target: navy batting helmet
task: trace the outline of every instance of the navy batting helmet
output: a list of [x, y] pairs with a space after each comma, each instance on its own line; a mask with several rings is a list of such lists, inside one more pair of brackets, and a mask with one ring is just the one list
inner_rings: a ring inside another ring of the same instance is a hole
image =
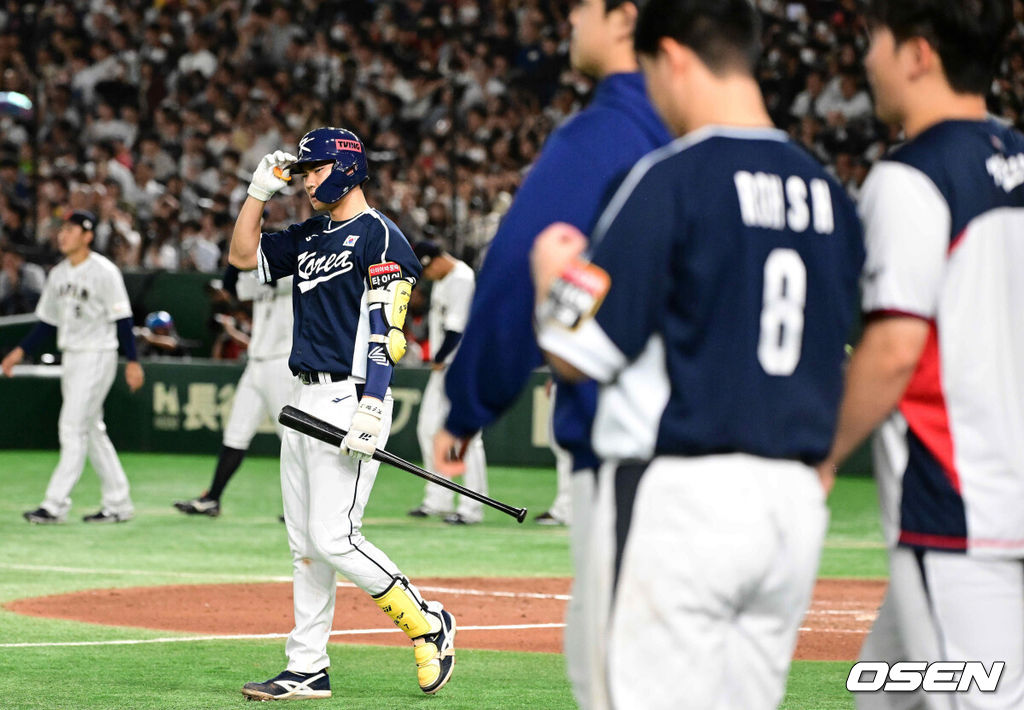
[[318, 187], [313, 196], [322, 203], [333, 204], [342, 198], [354, 187], [360, 185], [368, 179], [368, 171], [364, 147], [357, 135], [345, 129], [330, 127], [322, 127], [306, 133], [299, 142], [298, 160], [290, 166], [291, 171], [302, 172], [311, 164], [333, 161], [334, 165], [329, 176]]

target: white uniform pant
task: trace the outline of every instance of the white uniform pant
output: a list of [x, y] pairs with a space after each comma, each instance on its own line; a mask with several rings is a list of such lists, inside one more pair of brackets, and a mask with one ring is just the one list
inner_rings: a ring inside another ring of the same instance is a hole
[[[425, 468], [434, 472], [433, 451], [433, 438], [443, 426], [450, 408], [450, 403], [444, 391], [444, 371], [432, 371], [422, 396], [417, 424], [417, 434]], [[469, 522], [480, 522], [483, 518], [483, 504], [466, 496], [461, 495], [457, 509], [454, 505], [454, 492], [441, 486], [428, 482], [425, 486], [424, 498], [421, 507], [433, 514], [456, 512]], [[465, 469], [462, 485], [487, 496], [488, 488], [485, 453], [481, 434], [477, 433], [470, 442], [464, 455]]]
[[[575, 507], [572, 501], [572, 495], [573, 457], [568, 451], [560, 447], [557, 443], [554, 431], [553, 412], [557, 397], [557, 385], [552, 385], [551, 395], [552, 415], [549, 419], [548, 425], [549, 447], [555, 456], [556, 466], [556, 496], [548, 508], [547, 512], [560, 522], [570, 526], [573, 519], [573, 512]], [[594, 476], [594, 471], [590, 469], [590, 475]]]
[[63, 399], [58, 424], [60, 447], [60, 459], [51, 477], [42, 506], [55, 516], [64, 517], [71, 507], [70, 493], [80, 479], [87, 455], [100, 479], [102, 510], [108, 513], [129, 516], [134, 512], [127, 478], [107, 433], [103, 417], [103, 404], [116, 376], [117, 368], [117, 353], [113, 350], [64, 352], [62, 358], [61, 390]]
[[[593, 468], [566, 473], [571, 489], [569, 497], [571, 504], [570, 550], [574, 569], [574, 576], [571, 594], [566, 613], [566, 628], [563, 640], [568, 676], [578, 703], [582, 704], [586, 696], [592, 674], [591, 666], [595, 661], [593, 650], [599, 641], [593, 637], [597, 625], [586, 623], [586, 615], [596, 608], [595, 600], [591, 598], [594, 588], [589, 582], [588, 558], [586, 554], [590, 534], [590, 524], [594, 507], [597, 484], [597, 473]], [[571, 457], [566, 468], [571, 469]]]
[[268, 416], [275, 425], [279, 438], [283, 436], [284, 428], [278, 421], [278, 416], [282, 408], [291, 402], [298, 382], [292, 375], [288, 367], [288, 355], [278, 358], [249, 361], [237, 385], [230, 415], [223, 437], [224, 446], [243, 451], [247, 450], [257, 429]]
[[[361, 532], [361, 521], [379, 466], [378, 462], [361, 462], [340, 453], [337, 448], [287, 428], [282, 439], [281, 468], [282, 495], [288, 538], [293, 560], [293, 598], [295, 626], [286, 643], [289, 671], [309, 673], [329, 666], [326, 648], [334, 614], [337, 571], [370, 595], [381, 594], [401, 572], [389, 557], [364, 538]], [[348, 380], [338, 383], [298, 386], [294, 406], [347, 430], [358, 403], [355, 381]], [[385, 448], [390, 429], [393, 400], [389, 389], [384, 404], [383, 427], [378, 439], [378, 448]]]
[[585, 602], [594, 607], [583, 615], [585, 623], [592, 624], [594, 662], [587, 696], [580, 703], [584, 709], [649, 710], [769, 710], [781, 703], [799, 626], [810, 602], [828, 519], [822, 487], [814, 470], [800, 463], [733, 454], [690, 458], [658, 457], [645, 467], [602, 466], [588, 549], [587, 580], [593, 592]]
[[1024, 562], [1018, 559], [980, 559], [963, 554], [935, 551], [918, 552], [898, 546], [890, 551], [890, 580], [885, 600], [861, 651], [861, 661], [982, 661], [990, 671], [993, 661], [1006, 661], [995, 693], [981, 693], [973, 683], [969, 693], [876, 692], [855, 694], [857, 710], [1007, 710], [1024, 708]]

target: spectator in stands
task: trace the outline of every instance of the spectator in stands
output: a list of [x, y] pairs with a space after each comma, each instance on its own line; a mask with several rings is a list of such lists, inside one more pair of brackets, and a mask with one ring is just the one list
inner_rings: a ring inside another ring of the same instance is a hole
[[799, 119], [809, 116], [821, 116], [817, 106], [825, 87], [822, 71], [818, 69], [812, 69], [807, 72], [804, 90], [797, 95], [790, 108], [790, 114]]
[[212, 359], [227, 360], [240, 360], [246, 352], [249, 344], [252, 330], [251, 314], [245, 307], [238, 303], [234, 303], [229, 313], [218, 313], [213, 316], [214, 321], [220, 329], [213, 344], [211, 355]]
[[34, 239], [28, 228], [27, 221], [27, 209], [20, 203], [9, 198], [0, 200], [0, 232], [5, 240], [12, 244], [25, 248], [31, 248], [34, 244]]
[[46, 276], [44, 270], [38, 265], [26, 261], [22, 253], [22, 249], [9, 243], [0, 242], [0, 315], [6, 316], [33, 312], [41, 295]]
[[[253, 165], [268, 150], [293, 143], [309, 128], [325, 124], [344, 125], [369, 138], [377, 177], [366, 186], [369, 199], [386, 207], [411, 238], [431, 234], [460, 256], [484, 253], [504, 209], [547, 135], [585, 102], [592, 82], [567, 67], [569, 0], [503, 2], [347, 0], [343, 3], [241, 2], [175, 4], [125, 0], [121, 2], [6, 3], [0, 17], [0, 67], [6, 88], [40, 97], [35, 122], [0, 116], [0, 227], [8, 238], [32, 245], [47, 244], [55, 229], [51, 222], [65, 204], [101, 213], [111, 177], [120, 187], [116, 225], [104, 250], [122, 267], [193, 268], [206, 261], [184, 258], [180, 221], [201, 220], [210, 200], [224, 196], [228, 214], [236, 214], [250, 176], [238, 164]], [[838, 154], [845, 153], [854, 167], [868, 166], [900, 137], [871, 119], [871, 101], [859, 73], [866, 42], [855, 0], [832, 2], [755, 0], [765, 17], [762, 80], [773, 118], [834, 170]], [[1024, 5], [1013, 0], [1018, 24], [993, 89], [991, 110], [1024, 127]], [[309, 205], [300, 188], [291, 186], [273, 218], [283, 225], [302, 220]], [[37, 195], [25, 166], [38, 165]], [[27, 211], [9, 215], [15, 204]]]
[[860, 87], [858, 74], [856, 70], [845, 69], [833, 86], [829, 87], [816, 102], [816, 107], [818, 115], [824, 118], [830, 126], [842, 127], [854, 122], [869, 120], [873, 115], [873, 106], [867, 91]]

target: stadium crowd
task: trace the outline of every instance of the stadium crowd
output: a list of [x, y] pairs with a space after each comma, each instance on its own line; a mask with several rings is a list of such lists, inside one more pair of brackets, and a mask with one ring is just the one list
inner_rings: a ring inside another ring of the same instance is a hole
[[[347, 0], [343, 4], [277, 0], [167, 1], [66, 0], [54, 2], [9, 2], [0, 9], [0, 91], [21, 93], [35, 104], [32, 113], [2, 93], [0, 114], [0, 314], [31, 310], [31, 289], [42, 280], [33, 262], [48, 265], [57, 259], [53, 239], [64, 210], [85, 208], [99, 216], [94, 247], [124, 268], [220, 271], [225, 263], [227, 239], [253, 169], [264, 152], [293, 145], [307, 129], [326, 124], [351, 128], [367, 142], [371, 171], [369, 199], [390, 214], [412, 240], [432, 237], [472, 264], [477, 262], [521, 179], [549, 132], [586, 102], [593, 83], [567, 66], [570, 2], [542, 0]], [[764, 15], [764, 54], [759, 76], [774, 121], [805, 145], [855, 197], [871, 163], [900, 137], [876, 122], [861, 63], [868, 37], [855, 0], [757, 0]], [[1014, 0], [1017, 27], [991, 95], [991, 112], [1024, 128], [1024, 3]], [[267, 203], [267, 228], [286, 225], [307, 216], [310, 205], [297, 185], [287, 198]]]

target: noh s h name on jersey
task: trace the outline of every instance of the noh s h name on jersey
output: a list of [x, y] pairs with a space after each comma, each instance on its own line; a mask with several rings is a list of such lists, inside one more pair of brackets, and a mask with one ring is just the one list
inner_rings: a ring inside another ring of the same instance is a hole
[[819, 178], [811, 179], [809, 183], [799, 176], [782, 177], [773, 173], [739, 171], [734, 174], [734, 183], [739, 201], [742, 220], [745, 226], [779, 230], [789, 229], [795, 232], [803, 232], [813, 225], [813, 230], [820, 234], [831, 234], [835, 228], [830, 188], [826, 180]]

